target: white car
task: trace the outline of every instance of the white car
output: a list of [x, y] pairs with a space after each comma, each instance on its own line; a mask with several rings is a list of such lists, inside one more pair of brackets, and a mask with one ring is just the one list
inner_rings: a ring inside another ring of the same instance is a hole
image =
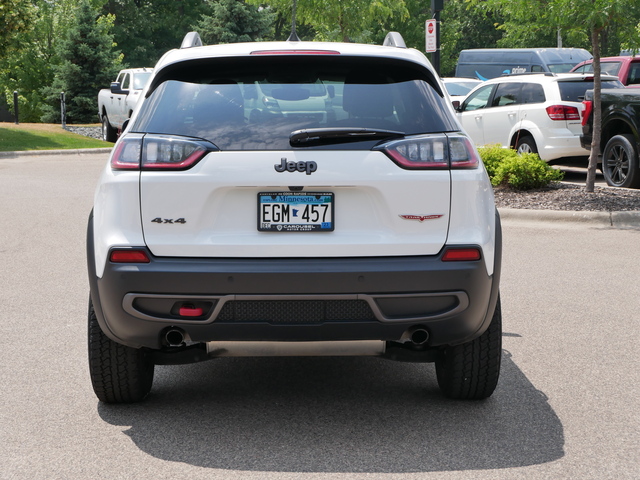
[[[580, 145], [580, 136], [582, 132], [581, 117], [584, 107], [582, 103], [586, 90], [593, 89], [593, 76], [582, 74], [529, 74], [494, 78], [477, 87], [467, 96], [458, 110], [458, 117], [464, 129], [478, 146], [493, 144], [499, 144], [506, 148], [514, 148], [521, 152], [537, 153], [543, 161], [551, 161], [565, 157], [588, 156], [589, 152]], [[622, 85], [615, 76], [602, 75], [602, 88], [622, 88]]]
[[[460, 128], [437, 74], [421, 52], [405, 48], [401, 36], [391, 32], [383, 46], [302, 42], [251, 43], [205, 46], [190, 32], [181, 49], [168, 52], [159, 61], [128, 126], [119, 139], [99, 181], [88, 227], [87, 250], [90, 285], [89, 330], [90, 374], [95, 393], [102, 402], [131, 402], [143, 399], [151, 390], [155, 365], [189, 363], [223, 356], [302, 355], [373, 355], [396, 360], [435, 363], [438, 383], [445, 396], [461, 399], [487, 398], [497, 386], [501, 355], [501, 313], [499, 295], [502, 233], [490, 183], [474, 145]], [[267, 98], [256, 99], [256, 84]]]
[[461, 103], [468, 94], [468, 93], [484, 81], [471, 78], [445, 77], [442, 80], [447, 91], [452, 101]]

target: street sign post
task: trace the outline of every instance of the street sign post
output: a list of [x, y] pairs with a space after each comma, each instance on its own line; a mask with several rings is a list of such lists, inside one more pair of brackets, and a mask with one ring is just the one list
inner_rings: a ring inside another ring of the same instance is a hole
[[[431, 0], [431, 8], [433, 16], [431, 20], [427, 20], [426, 27], [426, 51], [432, 53], [432, 62], [435, 70], [440, 76], [440, 34], [439, 30], [440, 17], [440, 13], [444, 8], [444, 0]], [[432, 27], [430, 27], [430, 22], [433, 22]], [[432, 41], [430, 35], [434, 36]]]
[[437, 42], [436, 38], [437, 24], [436, 19], [429, 19], [425, 21], [426, 44], [426, 53], [432, 53], [437, 51]]

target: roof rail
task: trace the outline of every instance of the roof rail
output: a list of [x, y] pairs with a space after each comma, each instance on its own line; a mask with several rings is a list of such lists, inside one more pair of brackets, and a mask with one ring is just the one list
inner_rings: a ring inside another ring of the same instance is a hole
[[193, 31], [187, 33], [184, 38], [180, 47], [182, 49], [194, 47], [203, 46], [202, 40], [197, 32]]
[[407, 48], [404, 40], [402, 36], [399, 32], [389, 32], [384, 39], [383, 46], [389, 46], [401, 48]]

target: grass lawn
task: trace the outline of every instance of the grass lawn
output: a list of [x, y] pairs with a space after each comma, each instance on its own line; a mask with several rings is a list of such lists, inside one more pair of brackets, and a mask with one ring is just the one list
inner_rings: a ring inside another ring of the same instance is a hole
[[63, 130], [60, 125], [27, 123], [18, 125], [4, 122], [0, 124], [0, 151], [20, 151], [43, 150], [72, 149], [95, 148], [110, 148], [114, 144], [90, 138]]

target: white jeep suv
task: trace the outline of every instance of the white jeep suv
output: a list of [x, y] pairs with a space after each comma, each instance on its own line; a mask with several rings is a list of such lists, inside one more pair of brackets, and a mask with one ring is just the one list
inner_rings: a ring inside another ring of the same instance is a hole
[[[458, 115], [463, 127], [477, 145], [499, 144], [506, 148], [515, 148], [520, 152], [537, 153], [543, 161], [550, 161], [566, 157], [586, 157], [590, 153], [580, 145], [580, 137], [582, 133], [581, 116], [584, 107], [582, 103], [586, 90], [593, 89], [593, 74], [528, 74], [494, 78], [483, 83], [468, 94], [458, 109]], [[622, 88], [623, 86], [615, 76], [602, 75], [602, 88]]]
[[331, 43], [286, 42], [199, 46], [199, 38], [190, 33], [180, 49], [170, 51], [159, 61], [125, 132], [121, 135], [100, 178], [89, 222], [87, 244], [91, 299], [89, 309], [89, 364], [95, 394], [103, 402], [131, 402], [143, 399], [151, 389], [155, 365], [190, 363], [223, 356], [298, 355], [374, 355], [402, 361], [435, 362], [438, 383], [445, 396], [477, 400], [491, 395], [498, 381], [501, 353], [501, 314], [499, 296], [501, 232], [490, 181], [471, 141], [461, 129], [436, 73], [421, 52], [406, 48], [399, 34], [391, 33], [383, 46]]

